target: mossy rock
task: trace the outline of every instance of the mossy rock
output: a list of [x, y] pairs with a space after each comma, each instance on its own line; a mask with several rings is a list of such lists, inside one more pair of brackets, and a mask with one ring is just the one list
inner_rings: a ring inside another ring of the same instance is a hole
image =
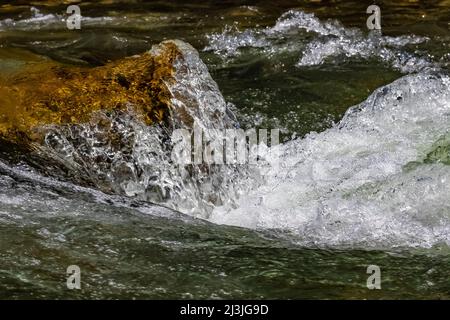
[[427, 154], [424, 160], [424, 163], [442, 163], [446, 165], [450, 165], [450, 135], [447, 135], [438, 140], [435, 144], [433, 144], [432, 150]]

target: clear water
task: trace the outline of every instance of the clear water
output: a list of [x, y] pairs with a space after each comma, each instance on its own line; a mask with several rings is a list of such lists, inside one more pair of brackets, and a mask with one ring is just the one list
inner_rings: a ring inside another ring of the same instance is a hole
[[[163, 152], [158, 153], [158, 179], [150, 180], [156, 160], [142, 157], [160, 146], [151, 128], [141, 127], [128, 118], [125, 129], [138, 134], [140, 145], [131, 142], [135, 166], [150, 168], [144, 179], [114, 174], [114, 169], [88, 162], [97, 187], [78, 186], [19, 149], [3, 142], [0, 146], [0, 298], [364, 298], [418, 298], [448, 299], [450, 270], [449, 133], [450, 122], [449, 33], [450, 5], [445, 0], [426, 5], [385, 1], [381, 5], [383, 34], [366, 32], [365, 5], [351, 1], [338, 1], [333, 8], [324, 8], [319, 2], [261, 1], [251, 6], [210, 1], [195, 5], [182, 1], [170, 4], [159, 2], [135, 5], [82, 3], [82, 31], [68, 32], [63, 21], [65, 6], [0, 6], [0, 67], [3, 77], [18, 70], [26, 63], [35, 63], [50, 58], [62, 63], [92, 66], [144, 51], [165, 39], [182, 39], [198, 49], [201, 60], [191, 56], [197, 79], [219, 84], [191, 97], [213, 110], [222, 110], [228, 101], [241, 127], [282, 128], [283, 145], [277, 146], [281, 161], [278, 166], [262, 166], [251, 171], [225, 167], [212, 172], [211, 184], [220, 201], [210, 202], [211, 192], [198, 186], [206, 177], [198, 173], [191, 182], [180, 179], [180, 172], [173, 169]], [[66, 267], [75, 264], [82, 269], [82, 291], [70, 291], [65, 287]], [[375, 264], [382, 270], [382, 290], [367, 290], [366, 267]], [[196, 115], [213, 136], [215, 128], [225, 125], [212, 123], [208, 113]], [[146, 191], [151, 183], [169, 190], [169, 199]], [[105, 192], [100, 173], [109, 175], [114, 192]], [[80, 138], [90, 131], [89, 125], [79, 127]], [[180, 82], [179, 92], [196, 84]], [[41, 152], [61, 152], [47, 145]], [[217, 182], [214, 177], [228, 177]], [[64, 127], [57, 134], [64, 136]]]

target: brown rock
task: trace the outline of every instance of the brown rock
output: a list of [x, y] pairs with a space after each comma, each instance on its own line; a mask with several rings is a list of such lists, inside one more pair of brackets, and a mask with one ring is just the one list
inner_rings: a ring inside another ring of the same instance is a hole
[[2, 80], [0, 84], [0, 136], [8, 141], [23, 143], [42, 140], [42, 128], [48, 125], [54, 125], [75, 124], [88, 122], [96, 111], [113, 111], [126, 110], [131, 106], [145, 124], [159, 123], [167, 120], [170, 96], [167, 85], [174, 82], [174, 62], [180, 54], [177, 45], [173, 42], [166, 42], [159, 45], [157, 54], [149, 52], [110, 63], [104, 66], [93, 68], [85, 68], [64, 66], [51, 62], [37, 64], [27, 67], [21, 72]]

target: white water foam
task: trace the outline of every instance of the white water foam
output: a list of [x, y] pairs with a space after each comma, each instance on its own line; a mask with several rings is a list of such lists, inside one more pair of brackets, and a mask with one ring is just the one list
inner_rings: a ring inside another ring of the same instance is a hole
[[435, 142], [450, 132], [450, 78], [444, 75], [423, 73], [406, 76], [374, 92], [365, 102], [350, 109], [340, 123], [325, 132], [311, 134], [300, 140], [295, 140], [280, 146], [281, 160], [276, 168], [262, 169], [267, 182], [239, 200], [238, 208], [222, 207], [216, 208], [210, 220], [216, 223], [259, 229], [277, 229], [290, 232], [302, 245], [347, 246], [368, 248], [413, 246], [428, 247], [440, 243], [450, 244], [450, 166], [437, 162], [407, 167], [410, 162], [423, 160]]
[[[378, 31], [367, 34], [356, 28], [346, 28], [336, 21], [330, 21], [322, 22], [312, 14], [294, 10], [290, 10], [282, 15], [273, 27], [269, 27], [262, 29], [247, 29], [243, 31], [239, 31], [236, 26], [226, 26], [222, 33], [214, 33], [207, 36], [209, 43], [204, 50], [212, 51], [226, 59], [239, 56], [242, 48], [257, 48], [263, 51], [264, 55], [271, 56], [285, 52], [300, 53], [301, 57], [296, 66], [306, 66], [321, 65], [329, 59], [347, 58], [376, 59], [388, 63], [394, 68], [406, 73], [414, 72], [435, 66], [430, 58], [417, 56], [402, 50], [407, 46], [426, 42], [429, 38], [410, 35], [395, 37], [381, 36]], [[315, 35], [312, 39], [306, 35]]]

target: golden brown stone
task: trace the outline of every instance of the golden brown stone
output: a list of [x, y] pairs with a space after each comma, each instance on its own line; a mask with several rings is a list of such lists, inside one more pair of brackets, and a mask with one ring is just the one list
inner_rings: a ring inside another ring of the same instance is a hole
[[15, 142], [38, 141], [41, 137], [38, 129], [45, 125], [54, 124], [71, 124], [88, 122], [94, 112], [101, 110], [125, 110], [131, 105], [141, 119], [148, 124], [164, 121], [167, 117], [170, 97], [166, 84], [173, 82], [173, 63], [180, 53], [176, 45], [170, 41], [160, 45], [160, 54], [146, 53], [110, 63], [104, 66], [93, 68], [85, 68], [64, 66], [51, 62], [35, 64], [27, 67], [19, 74], [7, 77], [0, 82], [0, 136], [7, 140]]

